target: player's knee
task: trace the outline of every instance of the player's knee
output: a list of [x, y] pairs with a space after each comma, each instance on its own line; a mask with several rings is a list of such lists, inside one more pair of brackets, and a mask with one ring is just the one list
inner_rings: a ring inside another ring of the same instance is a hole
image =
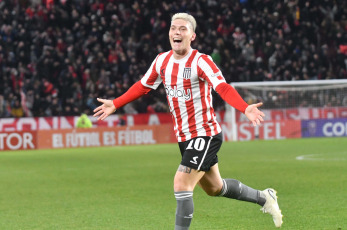
[[188, 178], [183, 174], [178, 173], [178, 174], [175, 175], [174, 182], [174, 190], [175, 192], [184, 191], [193, 191], [196, 184], [197, 183], [193, 182], [195, 181]]
[[205, 193], [210, 196], [218, 196], [220, 194], [221, 188], [214, 187], [212, 188], [204, 189]]
[[205, 191], [205, 193], [209, 196], [217, 196], [218, 194], [212, 191]]
[[179, 181], [175, 180], [174, 183], [174, 190], [175, 192], [186, 191], [193, 191], [193, 187], [188, 184], [181, 181]]

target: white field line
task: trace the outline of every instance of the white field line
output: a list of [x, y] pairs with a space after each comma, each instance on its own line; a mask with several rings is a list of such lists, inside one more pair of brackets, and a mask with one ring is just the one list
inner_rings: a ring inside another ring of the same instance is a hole
[[[315, 161], [343, 161], [347, 160], [347, 154], [346, 156], [338, 157], [329, 157], [329, 154], [331, 153], [325, 153], [323, 154], [313, 154], [301, 155], [296, 157], [296, 160], [300, 160]], [[340, 154], [347, 153], [347, 152], [338, 152], [337, 154]], [[335, 155], [337, 153], [333, 154]]]

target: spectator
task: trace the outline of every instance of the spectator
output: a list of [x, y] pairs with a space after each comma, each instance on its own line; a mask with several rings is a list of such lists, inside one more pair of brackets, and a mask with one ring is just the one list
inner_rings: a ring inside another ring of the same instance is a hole
[[22, 117], [24, 116], [24, 112], [21, 106], [20, 101], [21, 100], [17, 99], [13, 102], [15, 103], [11, 106], [11, 114], [12, 116], [17, 118]]
[[8, 117], [10, 115], [7, 109], [6, 100], [5, 100], [3, 95], [0, 95], [0, 117]]
[[86, 114], [81, 114], [81, 115], [77, 120], [76, 124], [76, 128], [90, 128], [92, 127], [92, 123], [91, 121]]
[[[329, 1], [289, 1], [279, 2], [255, 0], [251, 1], [226, 0], [220, 1], [184, 1], [179, 4], [171, 1], [164, 1], [158, 6], [152, 1], [114, 1], [98, 0], [84, 1], [73, 0], [69, 1], [50, 1], [47, 5], [42, 1], [2, 1], [0, 19], [0, 93], [4, 98], [4, 105], [14, 104], [13, 97], [22, 90], [26, 95], [26, 102], [20, 104], [27, 105], [29, 111], [27, 115], [40, 116], [79, 114], [83, 111], [91, 111], [93, 107], [88, 95], [93, 93], [93, 97], [118, 96], [123, 93], [128, 86], [137, 81], [148, 67], [146, 60], [152, 60], [158, 52], [169, 49], [169, 43], [164, 35], [167, 33], [171, 15], [179, 11], [188, 11], [196, 17], [198, 24], [206, 26], [197, 28], [201, 36], [192, 46], [214, 57], [229, 82], [247, 81], [302, 80], [347, 79], [347, 53], [339, 49], [347, 45], [347, 2], [343, 0]], [[143, 98], [143, 104], [155, 105], [166, 100], [164, 91]], [[50, 97], [58, 107], [56, 112], [51, 108], [46, 111], [36, 104], [46, 104]], [[146, 111], [141, 104], [134, 104], [134, 109], [139, 112]], [[69, 105], [70, 98], [81, 104], [73, 108]], [[153, 106], [152, 111], [163, 110], [162, 106]], [[112, 88], [116, 89], [116, 95], [109, 95]], [[5, 112], [0, 117], [13, 116]], [[65, 107], [71, 107], [68, 113]]]

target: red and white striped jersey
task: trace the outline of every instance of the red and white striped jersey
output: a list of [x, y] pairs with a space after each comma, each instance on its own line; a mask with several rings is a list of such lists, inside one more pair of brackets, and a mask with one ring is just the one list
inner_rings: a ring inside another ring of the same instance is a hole
[[223, 75], [210, 56], [198, 52], [192, 48], [188, 55], [182, 59], [176, 60], [173, 56], [173, 50], [158, 55], [151, 65], [149, 69], [140, 81], [144, 86], [155, 89], [163, 82], [167, 95], [167, 99], [173, 119], [174, 129], [178, 142], [182, 142], [198, 136], [213, 136], [221, 132], [221, 128], [217, 121], [212, 104], [211, 88], [215, 89], [221, 83], [225, 82]]

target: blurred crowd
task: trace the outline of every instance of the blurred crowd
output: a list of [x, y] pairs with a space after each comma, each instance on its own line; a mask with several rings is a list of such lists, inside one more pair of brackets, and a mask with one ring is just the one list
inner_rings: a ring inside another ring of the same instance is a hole
[[[90, 114], [97, 105], [96, 98], [114, 98], [124, 93], [131, 85], [142, 77], [158, 53], [169, 50], [168, 32], [171, 16], [177, 12], [188, 12], [195, 16], [197, 23], [197, 39], [191, 45], [201, 52], [211, 55], [222, 71], [227, 82], [340, 79], [347, 79], [347, 1], [341, 0], [300, 1], [296, 0], [273, 1], [267, 0], [193, 0], [171, 1], [149, 0], [0, 0], [0, 117], [47, 116]], [[123, 113], [167, 112], [165, 91], [163, 86], [121, 109]], [[215, 104], [216, 109], [223, 109], [224, 103], [217, 97]]]

